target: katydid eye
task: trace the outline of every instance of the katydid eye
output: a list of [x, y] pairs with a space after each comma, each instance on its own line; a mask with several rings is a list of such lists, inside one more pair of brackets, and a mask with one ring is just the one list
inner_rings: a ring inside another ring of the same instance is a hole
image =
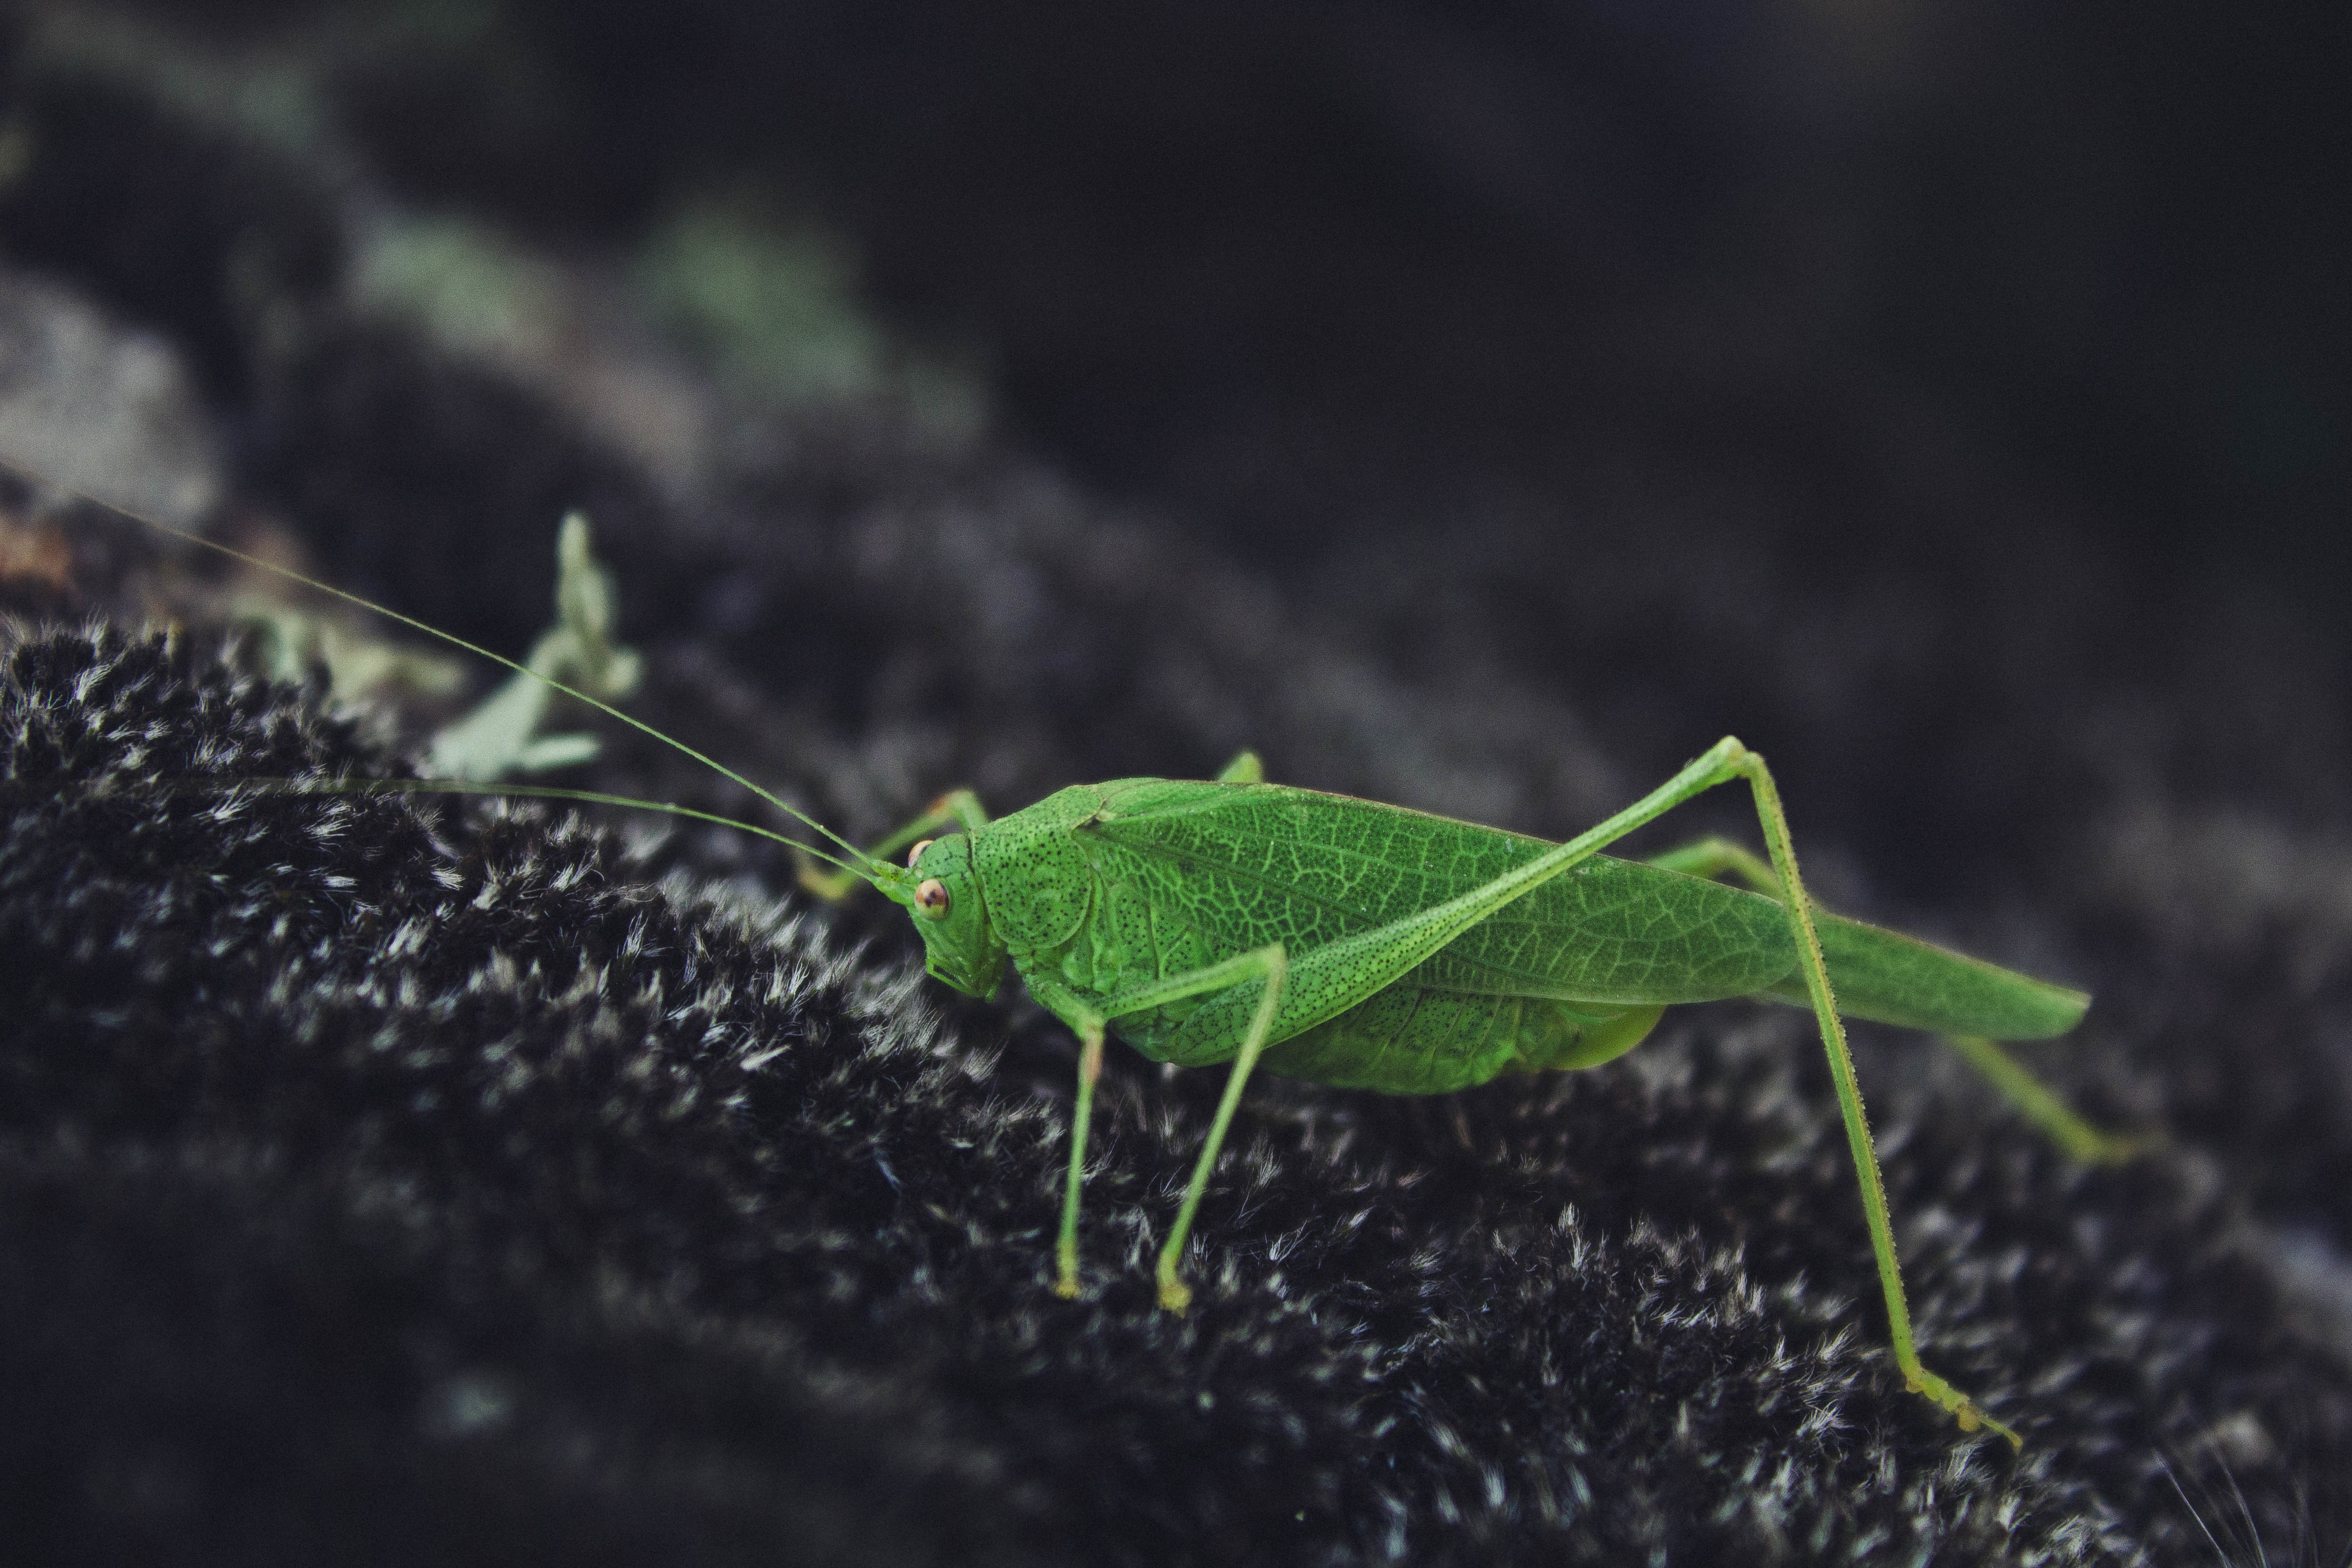
[[926, 838], [916, 842], [908, 851], [906, 864], [910, 869], [916, 865], [922, 854], [935, 840]]
[[919, 885], [915, 894], [915, 904], [926, 916], [935, 919], [942, 918], [947, 914], [950, 904], [950, 894], [943, 882], [937, 879], [929, 879]]

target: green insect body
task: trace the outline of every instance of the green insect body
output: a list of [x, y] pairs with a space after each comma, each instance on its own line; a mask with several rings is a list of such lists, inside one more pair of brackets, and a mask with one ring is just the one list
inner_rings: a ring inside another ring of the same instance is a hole
[[[1092, 1003], [1277, 942], [1293, 952], [1320, 948], [1480, 887], [1553, 847], [1540, 840], [1354, 798], [1267, 784], [1137, 779], [1068, 788], [969, 837], [934, 841], [917, 866], [980, 918], [920, 923], [936, 978], [984, 995], [1005, 958], [1032, 984], [1041, 974]], [[1286, 1077], [1395, 1094], [1437, 1094], [1481, 1085], [1504, 1073], [1595, 1067], [1640, 1044], [1666, 1005], [1763, 994], [1806, 1002], [1785, 907], [1770, 898], [1684, 873], [1595, 855], [1493, 914], [1370, 996], [1341, 1006], [1300, 996], [1295, 980], [1259, 1067]], [[1843, 1015], [1948, 1032], [2021, 1040], [2060, 1035], [2080, 1019], [2086, 998], [1874, 927], [1814, 911]], [[1239, 1052], [1245, 996], [1188, 998], [1117, 1020], [1112, 1032], [1150, 1059], [1191, 1068], [1227, 1063]]]
[[[994, 822], [969, 792], [955, 792], [883, 844], [864, 851], [748, 779], [585, 692], [406, 616], [177, 530], [150, 525], [344, 599], [538, 679], [694, 758], [831, 841], [826, 850], [754, 824], [732, 823], [835, 868], [803, 863], [803, 882], [829, 898], [869, 884], [913, 915], [931, 975], [961, 992], [992, 995], [1009, 966], [1082, 1043], [1054, 1288], [1078, 1294], [1078, 1219], [1092, 1100], [1109, 1029], [1150, 1059], [1191, 1068], [1230, 1063], [1225, 1089], [1157, 1267], [1161, 1304], [1181, 1311], [1191, 1300], [1179, 1270], [1194, 1217], [1252, 1069], [1395, 1094], [1442, 1094], [1507, 1074], [1595, 1067], [1639, 1045], [1668, 1005], [1752, 995], [1807, 1006], [1817, 1017], [1856, 1170], [1898, 1364], [1908, 1384], [1973, 1429], [2019, 1436], [1919, 1363], [1885, 1196], [1840, 1014], [1943, 1034], [2044, 1132], [2083, 1161], [2126, 1159], [2144, 1145], [2090, 1127], [1994, 1042], [2049, 1038], [2074, 1026], [2089, 1001], [2078, 993], [1814, 908], [1802, 887], [1776, 787], [1760, 757], [1728, 737], [1641, 800], [1562, 845], [1372, 802], [1265, 783], [1248, 752], [1213, 782], [1133, 779], [1067, 788]], [[1643, 863], [1598, 851], [1708, 788], [1744, 782], [1753, 795], [1769, 858], [1712, 838]], [[545, 785], [405, 780], [327, 788], [509, 794], [600, 802], [723, 823], [692, 808]]]
[[[1028, 980], [1043, 974], [1096, 1006], [1135, 988], [1277, 942], [1292, 952], [1310, 952], [1481, 885], [1541, 851], [1539, 845], [1378, 805], [1272, 784], [1129, 780], [1068, 789], [975, 834], [965, 879], [993, 914], [1015, 968]], [[1666, 1001], [1699, 999], [1686, 985], [1658, 996], [1658, 954], [1544, 942], [1540, 927], [1622, 901], [1614, 863], [1592, 861], [1528, 894], [1361, 1001], [1345, 983], [1311, 996], [1294, 980], [1259, 1063], [1263, 1069], [1320, 1083], [1399, 1094], [1441, 1093], [1480, 1085], [1505, 1071], [1590, 1065], [1637, 1044]], [[1190, 1068], [1232, 1061], [1247, 1022], [1247, 993], [1239, 987], [1215, 997], [1187, 997], [1115, 1020], [1113, 1032], [1148, 1058]], [[1733, 975], [1728, 994], [1756, 989]]]

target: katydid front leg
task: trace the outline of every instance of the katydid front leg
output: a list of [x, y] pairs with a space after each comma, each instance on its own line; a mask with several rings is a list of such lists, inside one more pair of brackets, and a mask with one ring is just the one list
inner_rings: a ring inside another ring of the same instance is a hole
[[[890, 860], [931, 835], [952, 826], [961, 826], [967, 833], [978, 833], [991, 819], [974, 791], [961, 787], [938, 797], [924, 813], [864, 851], [870, 858]], [[838, 902], [865, 883], [854, 873], [846, 870], [825, 871], [803, 855], [797, 872], [797, 880], [803, 889], [830, 902]], [[1244, 750], [1231, 760], [1216, 776], [1220, 783], [1262, 783], [1264, 767], [1255, 752]]]
[[[922, 814], [864, 852], [873, 859], [888, 860], [941, 829], [960, 825], [968, 832], [978, 832], [990, 819], [976, 795], [969, 789], [957, 789], [940, 796]], [[812, 858], [799, 854], [796, 879], [803, 889], [829, 902], [839, 902], [866, 883], [856, 872], [847, 869], [822, 870]]]

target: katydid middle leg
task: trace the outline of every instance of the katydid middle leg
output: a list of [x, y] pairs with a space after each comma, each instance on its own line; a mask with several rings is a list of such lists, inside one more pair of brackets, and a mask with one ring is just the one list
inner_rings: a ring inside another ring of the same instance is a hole
[[1191, 1292], [1177, 1275], [1184, 1245], [1248, 1078], [1265, 1046], [1285, 992], [1289, 964], [1283, 946], [1276, 942], [1191, 972], [1134, 987], [1090, 1006], [1050, 979], [1041, 994], [1036, 975], [1030, 978], [1032, 993], [1071, 1023], [1081, 1041], [1079, 1084], [1073, 1117], [1071, 1154], [1057, 1253], [1056, 1292], [1068, 1299], [1076, 1295], [1076, 1229], [1085, 1149], [1094, 1089], [1100, 1074], [1106, 1025], [1110, 1019], [1260, 979], [1264, 986], [1228, 1074], [1226, 1086], [1171, 1231], [1159, 1256], [1157, 1278], [1160, 1306], [1181, 1313], [1190, 1305]]

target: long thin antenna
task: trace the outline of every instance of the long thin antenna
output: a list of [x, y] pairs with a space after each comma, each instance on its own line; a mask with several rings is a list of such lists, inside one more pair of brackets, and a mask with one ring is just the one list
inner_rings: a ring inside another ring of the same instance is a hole
[[317, 795], [394, 795], [443, 794], [569, 800], [667, 815], [724, 826], [780, 843], [856, 876], [866, 877], [866, 871], [824, 850], [761, 825], [669, 802], [656, 801], [574, 787], [477, 781], [422, 779], [340, 779], [311, 781], [239, 779], [233, 783], [267, 793]]
[[[751, 792], [753, 795], [845, 850], [852, 859], [846, 863], [828, 855], [821, 857], [872, 883], [875, 879], [871, 859], [845, 838], [744, 775], [649, 724], [590, 694], [430, 624], [277, 563], [255, 556], [69, 486], [53, 481], [0, 453], [0, 466], [33, 485], [57, 490], [131, 520], [164, 535], [182, 540], [352, 605], [514, 671], [526, 674], [666, 745]], [[520, 795], [550, 793], [542, 790], [504, 786], [498, 790], [482, 792]], [[578, 799], [601, 798], [583, 791]], [[701, 815], [667, 808], [679, 815]]]

